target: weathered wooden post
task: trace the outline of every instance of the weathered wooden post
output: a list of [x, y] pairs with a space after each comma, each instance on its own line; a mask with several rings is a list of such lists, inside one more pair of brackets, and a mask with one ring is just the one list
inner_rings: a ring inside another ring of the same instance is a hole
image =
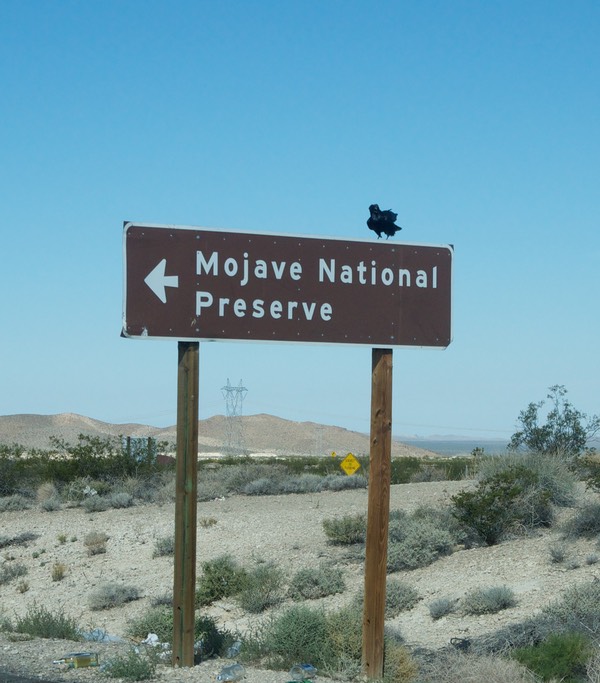
[[363, 645], [362, 656], [363, 672], [371, 679], [379, 679], [383, 677], [384, 661], [384, 626], [386, 591], [388, 529], [389, 519], [391, 468], [392, 399], [392, 349], [372, 349], [372, 378], [370, 444], [370, 469], [369, 476], [365, 571], [365, 584], [363, 618]]
[[195, 585], [196, 581], [197, 482], [198, 434], [199, 342], [178, 342], [178, 349], [176, 492], [173, 609], [174, 620], [172, 661], [174, 666], [183, 666], [190, 667], [194, 665]]

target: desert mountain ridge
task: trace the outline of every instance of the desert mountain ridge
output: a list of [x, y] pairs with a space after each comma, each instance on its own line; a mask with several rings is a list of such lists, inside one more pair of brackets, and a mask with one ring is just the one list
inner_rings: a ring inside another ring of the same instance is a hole
[[[309, 422], [297, 422], [266, 414], [257, 414], [235, 418], [241, 421], [242, 444], [246, 451], [253, 453], [309, 455], [329, 455], [333, 452], [340, 454], [350, 452], [356, 455], [365, 455], [369, 453], [369, 435], [339, 427]], [[76, 443], [80, 434], [102, 438], [124, 436], [143, 438], [151, 437], [172, 445], [176, 442], [176, 425], [162, 428], [136, 423], [112, 424], [74, 413], [63, 413], [55, 415], [21, 414], [0, 416], [0, 444], [19, 444], [29, 449], [47, 449], [51, 447], [51, 437], [57, 437], [68, 443]], [[222, 415], [217, 415], [199, 421], [199, 453], [221, 452], [226, 448], [228, 441], [229, 418]], [[394, 439], [392, 445], [392, 456], [437, 457], [433, 452], [403, 443]]]

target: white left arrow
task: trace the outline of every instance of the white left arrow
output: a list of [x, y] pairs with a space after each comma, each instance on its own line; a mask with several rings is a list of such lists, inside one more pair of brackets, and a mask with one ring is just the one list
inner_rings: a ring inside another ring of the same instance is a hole
[[166, 287], [178, 287], [178, 276], [165, 276], [166, 263], [166, 259], [162, 259], [158, 264], [146, 277], [144, 281], [155, 294], [160, 299], [162, 303], [166, 303]]

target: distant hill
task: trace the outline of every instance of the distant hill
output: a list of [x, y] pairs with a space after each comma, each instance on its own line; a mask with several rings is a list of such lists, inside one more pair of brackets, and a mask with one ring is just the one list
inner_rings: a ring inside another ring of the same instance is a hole
[[[241, 417], [243, 441], [246, 450], [252, 453], [259, 453], [310, 455], [329, 455], [334, 451], [339, 455], [351, 452], [357, 455], [369, 454], [369, 439], [368, 435], [338, 427], [309, 422], [296, 422], [265, 414]], [[75, 443], [80, 434], [101, 437], [127, 436], [144, 438], [151, 437], [174, 444], [176, 439], [176, 426], [161, 428], [132, 423], [113, 424], [70, 413], [54, 415], [27, 414], [0, 416], [0, 443], [7, 444], [19, 443], [27, 448], [49, 449], [51, 436], [59, 437], [69, 443]], [[228, 417], [218, 415], [199, 421], [199, 452], [223, 452], [227, 443]], [[430, 451], [393, 440], [392, 456], [432, 457], [436, 455]]]

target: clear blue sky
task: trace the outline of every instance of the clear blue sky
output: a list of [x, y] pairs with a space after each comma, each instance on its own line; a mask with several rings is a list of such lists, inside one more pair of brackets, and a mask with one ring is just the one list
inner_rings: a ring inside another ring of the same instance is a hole
[[[564, 384], [575, 407], [590, 414], [599, 412], [600, 328], [600, 5], [593, 1], [431, 1], [153, 1], [54, 2], [3, 0], [0, 4], [0, 193], [1, 257], [0, 414], [74, 412], [110, 422], [142, 422], [161, 426], [175, 423], [177, 342], [120, 339], [122, 307], [122, 228], [123, 220], [371, 240], [365, 224], [371, 202], [398, 211], [404, 241], [454, 245], [453, 342], [446, 350], [394, 350], [393, 431], [397, 434], [452, 434], [509, 439], [519, 412], [554, 384]], [[243, 408], [245, 414], [266, 412], [289, 419], [334, 424], [362, 431], [369, 430], [371, 353], [368, 347], [216, 343], [200, 345], [200, 417], [225, 412], [221, 386], [243, 380], [248, 392]]]

